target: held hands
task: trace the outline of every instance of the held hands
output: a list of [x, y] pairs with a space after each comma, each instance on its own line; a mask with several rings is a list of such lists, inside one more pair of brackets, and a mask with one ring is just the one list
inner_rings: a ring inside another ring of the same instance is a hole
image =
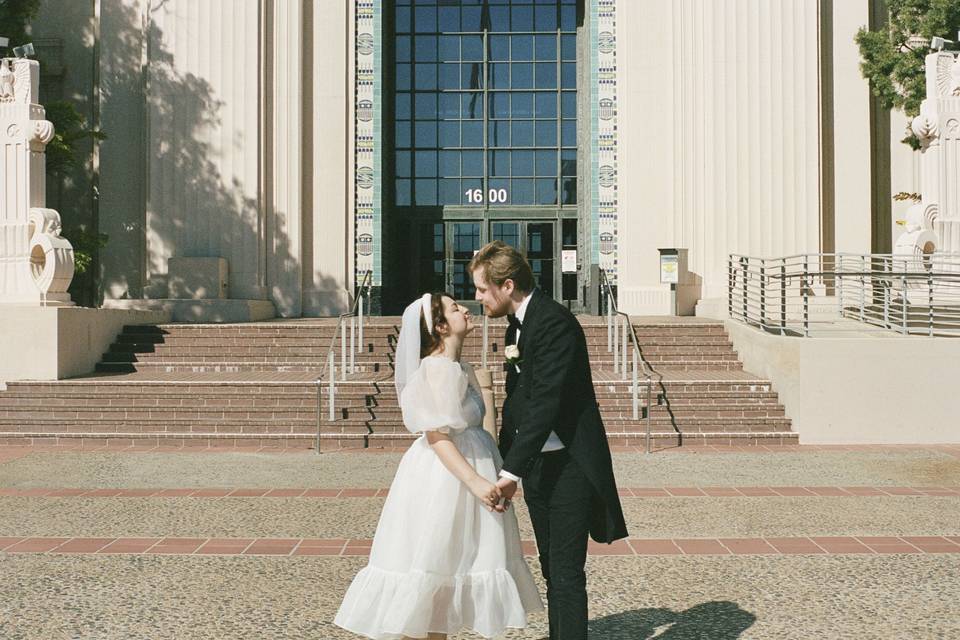
[[496, 486], [503, 499], [502, 504], [498, 504], [498, 508], [497, 510], [502, 512], [509, 508], [518, 487], [517, 482], [506, 478], [500, 478], [497, 483]]
[[503, 512], [506, 508], [501, 508], [500, 504], [501, 494], [498, 486], [477, 475], [468, 484], [470, 490], [484, 505], [488, 511], [494, 511]]

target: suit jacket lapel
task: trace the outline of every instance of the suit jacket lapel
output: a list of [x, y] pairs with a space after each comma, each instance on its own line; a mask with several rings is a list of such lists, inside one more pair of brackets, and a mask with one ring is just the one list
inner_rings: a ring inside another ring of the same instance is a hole
[[528, 330], [534, 327], [533, 321], [536, 314], [536, 310], [540, 305], [543, 294], [538, 288], [534, 288], [523, 319], [523, 327], [521, 328], [519, 341], [517, 345], [522, 357], [524, 338], [531, 332]]

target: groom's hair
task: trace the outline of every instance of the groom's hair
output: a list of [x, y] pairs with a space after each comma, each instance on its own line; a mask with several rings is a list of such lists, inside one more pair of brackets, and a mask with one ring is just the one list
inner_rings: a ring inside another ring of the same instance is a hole
[[477, 268], [482, 268], [485, 281], [500, 288], [507, 279], [513, 280], [516, 289], [524, 293], [531, 292], [535, 285], [534, 278], [531, 267], [524, 257], [514, 247], [498, 240], [487, 244], [480, 249], [468, 265], [468, 271], [472, 274]]

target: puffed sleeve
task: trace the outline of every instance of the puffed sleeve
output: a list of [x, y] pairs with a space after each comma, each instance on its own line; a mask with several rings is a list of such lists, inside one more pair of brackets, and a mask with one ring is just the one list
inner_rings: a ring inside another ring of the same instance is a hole
[[408, 430], [414, 433], [429, 431], [436, 431], [447, 433], [464, 429], [468, 426], [464, 415], [463, 404], [468, 385], [467, 376], [458, 363], [444, 357], [429, 357], [422, 360], [418, 369], [404, 389], [400, 399], [403, 421]]

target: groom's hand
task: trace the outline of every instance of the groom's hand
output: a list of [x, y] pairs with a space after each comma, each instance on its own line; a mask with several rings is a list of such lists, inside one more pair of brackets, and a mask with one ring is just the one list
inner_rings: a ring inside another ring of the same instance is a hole
[[506, 478], [500, 478], [496, 485], [499, 489], [502, 497], [507, 500], [512, 500], [513, 497], [517, 490], [518, 486], [516, 481]]

